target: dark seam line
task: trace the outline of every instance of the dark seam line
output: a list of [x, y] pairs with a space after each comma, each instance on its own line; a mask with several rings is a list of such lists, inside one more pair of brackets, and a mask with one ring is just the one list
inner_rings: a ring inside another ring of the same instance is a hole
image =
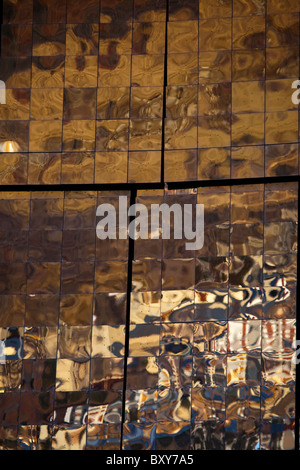
[[[299, 405], [300, 373], [300, 364], [296, 364], [296, 372], [295, 395], [295, 449], [299, 450]], [[300, 288], [298, 280], [298, 276], [300, 271], [300, 257], [299, 248], [300, 244], [299, 223], [298, 221], [297, 244], [297, 277], [296, 275], [297, 282], [296, 305], [296, 339], [298, 340], [300, 336], [299, 311], [300, 311]], [[298, 182], [298, 220], [299, 222], [300, 212], [299, 200], [300, 196], [300, 185]], [[296, 354], [295, 359], [297, 359], [297, 347], [296, 350]]]
[[[299, 311], [300, 313], [300, 287], [298, 281], [299, 272], [300, 268], [300, 259], [299, 248], [300, 244], [299, 225], [300, 210], [299, 206], [300, 190], [300, 181], [298, 180], [298, 221], [297, 244], [297, 273], [296, 277], [297, 281], [296, 304], [296, 340], [299, 340], [300, 336]], [[299, 424], [300, 406], [300, 398], [299, 394], [300, 386], [300, 364], [296, 364], [295, 402], [295, 449], [299, 451], [299, 431], [300, 422]], [[300, 112], [298, 109], [298, 128], [300, 124]], [[299, 65], [299, 71], [298, 75], [300, 78], [300, 62]], [[297, 359], [297, 347], [296, 350], [296, 354], [295, 359]], [[298, 162], [298, 174], [299, 172], [299, 160]], [[299, 24], [299, 35], [300, 33], [300, 22]], [[300, 20], [300, 11], [299, 13], [299, 22]], [[298, 47], [300, 51], [300, 44]]]
[[[38, 185], [34, 184], [22, 185], [15, 184], [11, 185], [0, 185], [0, 192], [36, 192], [59, 191], [63, 192], [80, 191], [101, 191], [105, 192], [114, 191], [123, 191], [156, 190], [165, 189], [165, 182], [159, 183], [121, 183], [99, 184], [90, 183], [58, 184]], [[229, 179], [211, 180], [193, 180], [177, 182], [175, 181], [167, 182], [168, 188], [172, 190], [188, 189], [206, 187], [230, 186], [268, 184], [299, 182], [300, 180], [300, 175], [295, 175], [291, 176], [266, 177], [252, 178]]]
[[[130, 312], [132, 284], [132, 266], [134, 258], [134, 239], [128, 236], [128, 256], [127, 287], [126, 312], [125, 337], [124, 362], [123, 375], [123, 385], [122, 408], [121, 433], [120, 444], [120, 450], [122, 450], [123, 442], [123, 429], [125, 421], [125, 412], [127, 383], [127, 361], [129, 354], [129, 338], [130, 316]], [[130, 196], [130, 206], [136, 203], [137, 191], [133, 189]], [[134, 220], [134, 216], [129, 216], [129, 223]]]
[[168, 39], [168, 31], [169, 11], [169, 7], [168, 0], [166, 0], [166, 11], [165, 34], [165, 40], [164, 63], [164, 73], [163, 94], [163, 98], [162, 121], [162, 132], [161, 155], [161, 178], [160, 182], [164, 184], [164, 180], [165, 176], [164, 173], [165, 157], [164, 159], [165, 153], [165, 127], [166, 113], [167, 105], [166, 107], [167, 93], [167, 71], [168, 51], [168, 47], [167, 43]]

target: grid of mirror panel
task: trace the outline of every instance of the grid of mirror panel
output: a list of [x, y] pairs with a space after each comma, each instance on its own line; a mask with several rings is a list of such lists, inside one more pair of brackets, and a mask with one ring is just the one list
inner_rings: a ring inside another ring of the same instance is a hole
[[4, 184], [115, 183], [207, 180], [252, 177], [298, 175], [299, 105], [292, 100], [293, 84], [299, 77], [299, 0], [266, 1], [217, 0], [212, 7], [210, 0], [155, 0], [87, 0], [84, 4], [79, 0], [4, 0], [0, 77], [6, 87], [6, 104], [0, 105], [0, 182]]
[[0, 261], [1, 300], [0, 305], [0, 412], [1, 448], [106, 450], [111, 449], [193, 450], [208, 449], [290, 449], [294, 447], [297, 248], [297, 183], [226, 187], [213, 187], [181, 191], [140, 191], [136, 201], [150, 210], [153, 204], [195, 208], [197, 204], [205, 204], [205, 231], [203, 248], [191, 251], [186, 246], [187, 239], [139, 238], [134, 241], [128, 332], [126, 326], [128, 255], [128, 239], [100, 240], [96, 235], [96, 209], [99, 204], [112, 204], [119, 219], [119, 196], [129, 196], [120, 192], [1, 192], [0, 205], [1, 230]]

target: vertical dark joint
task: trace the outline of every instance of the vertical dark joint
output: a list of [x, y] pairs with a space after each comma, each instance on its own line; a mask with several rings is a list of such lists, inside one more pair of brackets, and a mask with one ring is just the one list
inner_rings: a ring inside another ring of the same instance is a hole
[[162, 133], [161, 156], [161, 183], [164, 183], [165, 178], [164, 171], [164, 165], [165, 135], [165, 130], [166, 108], [167, 85], [167, 70], [168, 48], [167, 44], [168, 38], [168, 32], [169, 10], [169, 0], [166, 0], [166, 11], [165, 34], [165, 40], [164, 63], [164, 72], [163, 95], [163, 100], [162, 123]]
[[[126, 315], [125, 334], [124, 363], [123, 389], [122, 402], [122, 410], [121, 431], [120, 446], [120, 450], [122, 450], [123, 440], [123, 428], [125, 421], [125, 413], [127, 381], [127, 360], [129, 353], [129, 338], [130, 316], [130, 305], [132, 286], [132, 268], [134, 257], [134, 239], [128, 236], [128, 260], [127, 283]], [[130, 193], [130, 206], [135, 205], [137, 194], [137, 189], [133, 188]], [[128, 221], [130, 223], [135, 217], [131, 216]]]
[[[299, 247], [300, 245], [300, 233], [299, 226], [300, 208], [299, 204], [300, 192], [300, 184], [298, 179], [298, 220], [297, 243], [297, 284], [296, 307], [296, 339], [299, 340], [300, 338], [300, 326], [299, 322], [300, 308], [300, 288], [299, 283], [300, 261]], [[300, 398], [300, 394], [299, 396], [300, 388], [300, 365], [297, 361], [298, 356], [297, 355], [297, 348], [296, 351], [296, 375], [295, 398], [295, 449], [299, 451], [299, 432]]]

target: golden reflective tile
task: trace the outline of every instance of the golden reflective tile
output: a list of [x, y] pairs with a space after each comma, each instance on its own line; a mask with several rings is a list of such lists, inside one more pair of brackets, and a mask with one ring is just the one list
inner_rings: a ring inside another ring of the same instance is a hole
[[151, 86], [159, 86], [163, 83], [164, 77], [164, 55], [132, 55], [132, 71], [131, 82], [132, 86], [140, 86], [144, 87]]
[[56, 358], [58, 329], [57, 326], [29, 326], [24, 328], [24, 342], [23, 359], [47, 359]]
[[232, 145], [238, 146], [249, 145], [259, 145], [264, 143], [264, 112], [260, 113], [254, 113], [236, 114], [232, 116]]
[[126, 87], [130, 86], [131, 78], [131, 55], [109, 55], [100, 55], [99, 58], [98, 81], [98, 87]]
[[266, 80], [266, 112], [287, 111], [294, 109], [297, 109], [297, 105], [293, 104], [291, 98], [291, 94], [293, 79], [283, 79], [279, 80]]
[[[188, 426], [190, 425], [191, 413], [191, 391], [188, 387], [180, 388], [178, 384], [175, 389], [164, 386], [160, 387], [158, 391], [158, 402], [157, 413], [158, 427], [161, 423], [165, 424], [165, 429], [160, 431], [163, 435], [165, 430], [169, 427], [169, 431], [174, 438], [174, 430], [172, 432], [168, 424], [175, 424], [179, 427], [183, 425], [183, 423]], [[163, 439], [161, 439], [162, 443], [161, 450], [165, 445]], [[157, 435], [157, 440], [159, 443], [159, 438]], [[159, 434], [158, 429], [156, 434]]]
[[72, 326], [62, 325], [59, 329], [58, 340], [58, 344], [57, 357], [60, 358], [78, 359], [82, 360], [90, 358], [91, 348], [91, 326]]
[[296, 319], [279, 319], [275, 320], [262, 320], [262, 353], [292, 353], [295, 351], [296, 331]]
[[1, 222], [1, 230], [4, 232], [24, 230], [28, 230], [29, 226], [28, 227], [30, 208], [29, 201], [27, 196], [23, 193], [16, 194], [8, 192], [10, 193], [2, 193], [1, 196], [0, 206]]
[[231, 178], [239, 178], [260, 177], [264, 176], [264, 146], [248, 146], [244, 147], [232, 147], [231, 170]]
[[240, 82], [232, 82], [232, 111], [235, 115], [235, 113], [255, 113], [264, 112], [265, 94], [265, 83], [261, 81], [244, 81]]
[[265, 16], [253, 16], [251, 17], [233, 18], [233, 49], [261, 49], [265, 47]]
[[161, 164], [161, 151], [141, 151], [139, 152], [129, 152], [128, 171], [128, 182], [142, 183], [151, 182], [160, 182]]
[[266, 69], [265, 60], [265, 49], [254, 49], [250, 50], [232, 50], [232, 80], [235, 81], [264, 80], [265, 76], [265, 67]]
[[198, 83], [198, 53], [179, 53], [175, 54], [168, 54], [167, 59], [167, 81], [168, 85], [190, 85]]
[[31, 121], [29, 131], [29, 152], [54, 152], [61, 151], [62, 129], [62, 121], [52, 121], [47, 121], [47, 126], [45, 126], [45, 121]]
[[0, 61], [1, 79], [6, 83], [6, 89], [13, 88], [30, 88], [31, 82], [31, 57], [0, 57]]
[[30, 89], [22, 89], [7, 89], [5, 93], [6, 93], [6, 104], [1, 104], [0, 109], [0, 120], [28, 120], [29, 118]]
[[70, 230], [65, 230], [62, 245], [62, 259], [66, 261], [75, 261], [90, 260], [95, 259], [95, 240], [96, 234], [93, 229], [79, 229], [78, 231]]
[[277, 185], [267, 188], [266, 186], [265, 203], [265, 222], [280, 221], [290, 221], [297, 222], [297, 208], [298, 204], [297, 197], [297, 188], [290, 184], [287, 184], [283, 187], [277, 187]]
[[33, 23], [42, 23], [46, 24], [53, 23], [66, 23], [66, 0], [33, 0]]
[[168, 53], [198, 52], [198, 21], [181, 21], [179, 22], [169, 22], [167, 31], [168, 37]]
[[266, 48], [266, 75], [267, 79], [282, 79], [290, 77], [298, 77], [299, 63], [299, 47], [286, 47]]
[[16, 326], [20, 326], [24, 324], [25, 312], [25, 296], [17, 295], [2, 295], [1, 298], [2, 300], [0, 308], [1, 316], [0, 325], [1, 327]]
[[228, 322], [222, 321], [216, 321], [210, 322], [197, 322], [192, 325], [194, 333], [193, 340], [193, 351], [195, 355], [205, 352], [227, 353], [228, 324]]
[[63, 151], [93, 151], [95, 148], [95, 120], [72, 120], [70, 121], [63, 121]]
[[280, 251], [282, 254], [289, 253], [297, 251], [297, 227], [294, 222], [288, 222], [273, 222], [265, 224], [264, 235], [264, 249], [265, 253], [270, 254], [276, 254]]
[[264, 196], [263, 191], [255, 191], [241, 192], [231, 193], [231, 224], [249, 223], [263, 223], [263, 212], [264, 208], [263, 199]]
[[66, 193], [66, 198], [64, 202], [64, 229], [74, 230], [75, 229], [91, 229], [95, 227], [95, 222], [96, 216], [95, 212], [96, 208], [96, 194], [85, 194], [81, 192], [77, 195], [76, 193], [70, 192], [68, 197]]
[[279, 355], [275, 354], [262, 354], [262, 375], [263, 385], [271, 386], [292, 385], [294, 384], [296, 372], [295, 365], [292, 354], [283, 354]]
[[165, 50], [165, 23], [157, 22], [149, 22], [145, 23], [133, 23], [133, 37], [132, 54], [163, 54]]
[[298, 138], [298, 112], [296, 109], [295, 111], [267, 112], [265, 117], [266, 137], [266, 144], [280, 144], [284, 143], [297, 142]]
[[0, 152], [19, 152], [28, 151], [28, 133], [29, 121], [0, 121]]
[[67, 0], [67, 23], [94, 23], [95, 19], [96, 19], [98, 23], [99, 14], [99, 0], [86, 0], [84, 4], [77, 0]]
[[36, 261], [40, 262], [45, 261], [54, 261], [52, 262], [60, 261], [61, 257], [62, 231], [30, 231], [28, 241], [28, 259], [31, 261]]
[[97, 121], [96, 136], [96, 151], [109, 151], [113, 150], [118, 151], [124, 151], [128, 150], [128, 132], [129, 120], [125, 119], [121, 120], [103, 120]]
[[112, 326], [108, 325], [93, 325], [92, 334], [92, 357], [103, 358], [113, 358], [120, 357], [124, 356], [125, 338], [125, 326], [123, 325]]
[[194, 287], [195, 283], [195, 262], [194, 258], [178, 258], [176, 259], [164, 259], [162, 265], [162, 287], [164, 290], [185, 289], [189, 289]]
[[165, 119], [165, 149], [176, 149], [197, 148], [197, 118], [186, 117], [184, 118], [179, 118], [174, 120], [170, 119]]
[[27, 265], [27, 294], [51, 294], [58, 293], [60, 289], [60, 262], [48, 262], [40, 263], [36, 262], [32, 262]]
[[[263, 282], [263, 256], [260, 254], [248, 255], [232, 256], [230, 259], [229, 271], [230, 269], [229, 278], [229, 287], [240, 288], [251, 288], [253, 289], [262, 288]], [[251, 224], [246, 224], [249, 226]], [[244, 321], [247, 323], [247, 320]]]
[[77, 294], [85, 294], [93, 292], [94, 274], [94, 262], [90, 261], [68, 262], [67, 261], [62, 263], [61, 280], [61, 292], [64, 294], [68, 294], [72, 293]]
[[166, 18], [166, 0], [134, 0], [134, 21], [138, 22], [142, 21], [149, 22], [165, 22]]
[[[266, 0], [258, 0], [260, 1], [252, 0], [233, 0], [233, 16], [241, 17], [242, 16], [247, 16], [247, 17], [255, 15], [261, 15], [261, 16], [265, 14], [266, 4]], [[269, 3], [268, 6], [269, 8]]]
[[265, 148], [265, 176], [271, 176], [296, 175], [298, 172], [298, 144], [284, 144], [280, 145], [267, 145]]
[[169, 0], [169, 21], [181, 21], [197, 19], [198, 17], [198, 13], [199, 9], [198, 0]]
[[132, 22], [133, 10], [133, 0], [101, 0], [100, 17], [100, 23], [110, 23], [121, 22], [128, 23]]
[[95, 293], [108, 293], [112, 292], [117, 293], [121, 293], [126, 292], [127, 286], [127, 261], [116, 261], [101, 261], [97, 262], [96, 266], [95, 277]]
[[153, 259], [146, 259], [144, 260], [134, 260], [132, 268], [133, 273], [132, 276], [132, 292], [161, 291], [161, 260]]
[[262, 328], [260, 320], [235, 320], [228, 322], [228, 352], [232, 353], [255, 352], [261, 352], [261, 340], [262, 342], [261, 328]]
[[10, 0], [4, 0], [4, 9], [3, 24], [32, 24], [33, 18], [33, 0], [23, 1], [25, 0], [16, 0], [18, 1]]
[[28, 232], [26, 231], [17, 232], [15, 231], [7, 233], [3, 230], [0, 234], [0, 256], [1, 262], [7, 263], [14, 262], [18, 262], [27, 261], [28, 253]]
[[85, 87], [96, 88], [98, 79], [97, 75], [98, 71], [98, 57], [91, 55], [79, 55], [75, 56], [71, 55], [65, 57], [65, 87], [73, 87], [78, 88]]
[[[56, 378], [56, 391], [74, 391], [87, 389], [89, 385], [89, 381], [90, 361], [78, 361], [70, 359], [57, 359]], [[55, 444], [57, 448], [59, 441], [56, 436]], [[70, 435], [66, 442], [70, 442]], [[65, 449], [65, 444], [61, 446]], [[70, 448], [74, 449], [74, 445]]]
[[48, 88], [52, 87], [56, 88], [64, 86], [65, 60], [65, 55], [61, 55], [57, 56], [32, 57], [32, 88]]
[[46, 154], [30, 153], [28, 163], [28, 184], [59, 184], [61, 180], [61, 155], [54, 153]]
[[289, 12], [299, 12], [300, 8], [298, 0], [268, 0], [268, 13], [270, 14], [282, 12], [282, 13]]
[[160, 299], [161, 295], [160, 292], [131, 292], [131, 311], [130, 320], [131, 324], [143, 324], [147, 323], [160, 322]]
[[127, 152], [111, 152], [108, 151], [104, 152], [96, 152], [95, 157], [95, 183], [127, 183], [127, 162], [128, 156]]
[[[160, 331], [160, 324], [135, 324], [130, 326], [129, 351], [129, 357], [144, 357], [159, 356]], [[145, 341], [146, 337], [148, 339]]]
[[165, 179], [168, 181], [175, 181], [196, 180], [197, 176], [197, 151], [193, 149], [189, 150], [183, 149], [185, 150], [165, 150]]
[[33, 25], [33, 33], [32, 56], [53, 56], [63, 54], [65, 53], [65, 25], [47, 24], [49, 25]]
[[166, 92], [166, 117], [172, 119], [183, 117], [197, 117], [197, 95], [198, 91], [196, 86], [168, 86]]
[[251, 354], [243, 353], [238, 354], [229, 354], [227, 357], [227, 387], [235, 385], [240, 385], [259, 386], [261, 378], [261, 359], [260, 355]]
[[98, 55], [98, 46], [99, 28], [99, 24], [66, 24], [66, 55]]
[[200, 116], [198, 119], [198, 145], [200, 148], [217, 147], [225, 147], [230, 146], [230, 139], [231, 119], [229, 115], [216, 115], [214, 116]]
[[130, 55], [132, 51], [132, 25], [129, 23], [119, 22], [121, 23], [105, 23], [100, 25], [99, 48], [99, 55]]
[[10, 153], [6, 154], [2, 153], [1, 157], [0, 168], [0, 184], [27, 184], [27, 171], [28, 159], [26, 154]]
[[289, 13], [272, 14], [267, 16], [266, 23], [266, 47], [275, 47], [288, 46], [292, 47], [299, 44], [299, 20], [298, 15], [289, 12]]
[[207, 82], [211, 83], [228, 82], [231, 80], [231, 51], [208, 51], [210, 52], [203, 51], [199, 56], [199, 83]]
[[96, 115], [96, 88], [69, 88], [64, 90], [64, 119], [69, 120], [79, 119], [84, 120], [91, 120], [95, 119]]
[[76, 153], [71, 152], [70, 154], [63, 153], [61, 157], [61, 184], [67, 184], [86, 183], [86, 184], [94, 182], [94, 154], [91, 152], [80, 152]]
[[4, 57], [24, 57], [32, 55], [32, 25], [14, 24], [6, 24], [1, 26], [1, 55]]
[[116, 87], [112, 88], [109, 87], [105, 88], [97, 88], [97, 118], [99, 119], [110, 120], [129, 117], [130, 91], [130, 87]]
[[231, 226], [230, 231], [230, 249], [233, 255], [238, 256], [255, 256], [262, 255], [264, 250], [264, 227], [262, 223], [255, 223], [251, 224], [245, 223], [239, 223]]
[[46, 194], [41, 194], [40, 199], [37, 195], [36, 198], [32, 197], [30, 209], [31, 209], [30, 218], [31, 230], [62, 230], [63, 218], [63, 198], [58, 196], [56, 192], [52, 198], [46, 191]]
[[230, 178], [230, 148], [210, 148], [206, 149], [198, 149], [197, 179], [201, 180]]
[[60, 298], [60, 310], [59, 321], [61, 325], [89, 325], [92, 319], [93, 305], [93, 295], [89, 294], [63, 294]]
[[63, 109], [63, 92], [62, 88], [38, 89], [31, 88], [31, 95], [30, 118], [34, 120], [41, 121], [48, 120], [46, 121], [60, 120], [62, 119]]
[[204, 115], [223, 114], [231, 112], [231, 83], [219, 83], [215, 84], [201, 83], [199, 84], [198, 101], [198, 116]]
[[195, 294], [194, 290], [185, 290], [163, 291], [161, 294], [161, 322], [179, 322], [186, 321], [186, 322], [194, 320]]
[[227, 50], [231, 50], [231, 44], [232, 40], [231, 35], [231, 18], [211, 18], [213, 19], [199, 20], [199, 51], [208, 51]]
[[213, 5], [206, 0], [199, 0], [199, 18], [224, 18], [232, 16], [232, 0], [216, 0]]
[[130, 120], [129, 137], [129, 150], [133, 151], [154, 150], [160, 150], [162, 142], [162, 119], [153, 119], [149, 120], [143, 119], [142, 120], [132, 119]]
[[157, 118], [162, 117], [163, 99], [163, 91], [162, 87], [131, 87], [131, 93], [130, 110], [131, 118], [136, 119], [153, 119]]

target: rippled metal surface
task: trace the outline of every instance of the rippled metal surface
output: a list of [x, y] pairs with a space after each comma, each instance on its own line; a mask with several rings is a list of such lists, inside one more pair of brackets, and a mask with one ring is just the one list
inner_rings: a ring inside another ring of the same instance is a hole
[[[1, 193], [0, 206], [1, 228], [0, 376], [1, 448], [54, 449], [167, 449], [292, 449], [295, 400], [296, 288], [297, 184], [291, 183], [248, 186], [200, 188], [196, 191], [138, 192], [138, 201], [146, 206], [154, 202], [205, 203], [206, 231], [204, 248], [198, 251], [187, 251], [181, 240], [136, 240], [132, 272], [128, 355], [125, 356], [128, 240], [99, 240], [95, 235], [95, 204], [109, 201], [117, 206], [117, 194], [109, 195], [102, 192], [77, 192]], [[250, 245], [247, 240], [253, 226], [260, 229]], [[239, 227], [239, 238], [234, 237], [234, 227]]]
[[0, 104], [0, 185], [20, 185], [20, 191], [0, 192], [0, 449], [142, 450], [294, 449], [297, 256], [297, 185], [293, 183], [206, 187], [184, 191], [138, 191], [137, 201], [149, 208], [153, 203], [205, 204], [205, 242], [201, 251], [186, 251], [184, 240], [135, 240], [131, 279], [128, 279], [129, 241], [96, 239], [96, 207], [103, 201], [117, 206], [119, 191], [56, 191], [22, 192], [22, 185], [190, 182], [299, 175], [299, 108], [291, 101], [292, 83], [299, 78], [299, 0], [215, 0], [141, 0], [4, 0], [4, 15], [1, 30], [0, 79], [6, 84], [6, 104]]
[[177, 1], [101, 0], [81, 1], [19, 0], [5, 0], [2, 31], [1, 78], [6, 84], [6, 104], [0, 107], [0, 150], [2, 154], [0, 169], [1, 184], [141, 183], [160, 182], [162, 165], [166, 181], [212, 180], [233, 178], [298, 175], [298, 106], [291, 101], [293, 81], [299, 78], [299, 6], [297, 0], [271, 1], [218, 0], [213, 7], [208, 0]]

